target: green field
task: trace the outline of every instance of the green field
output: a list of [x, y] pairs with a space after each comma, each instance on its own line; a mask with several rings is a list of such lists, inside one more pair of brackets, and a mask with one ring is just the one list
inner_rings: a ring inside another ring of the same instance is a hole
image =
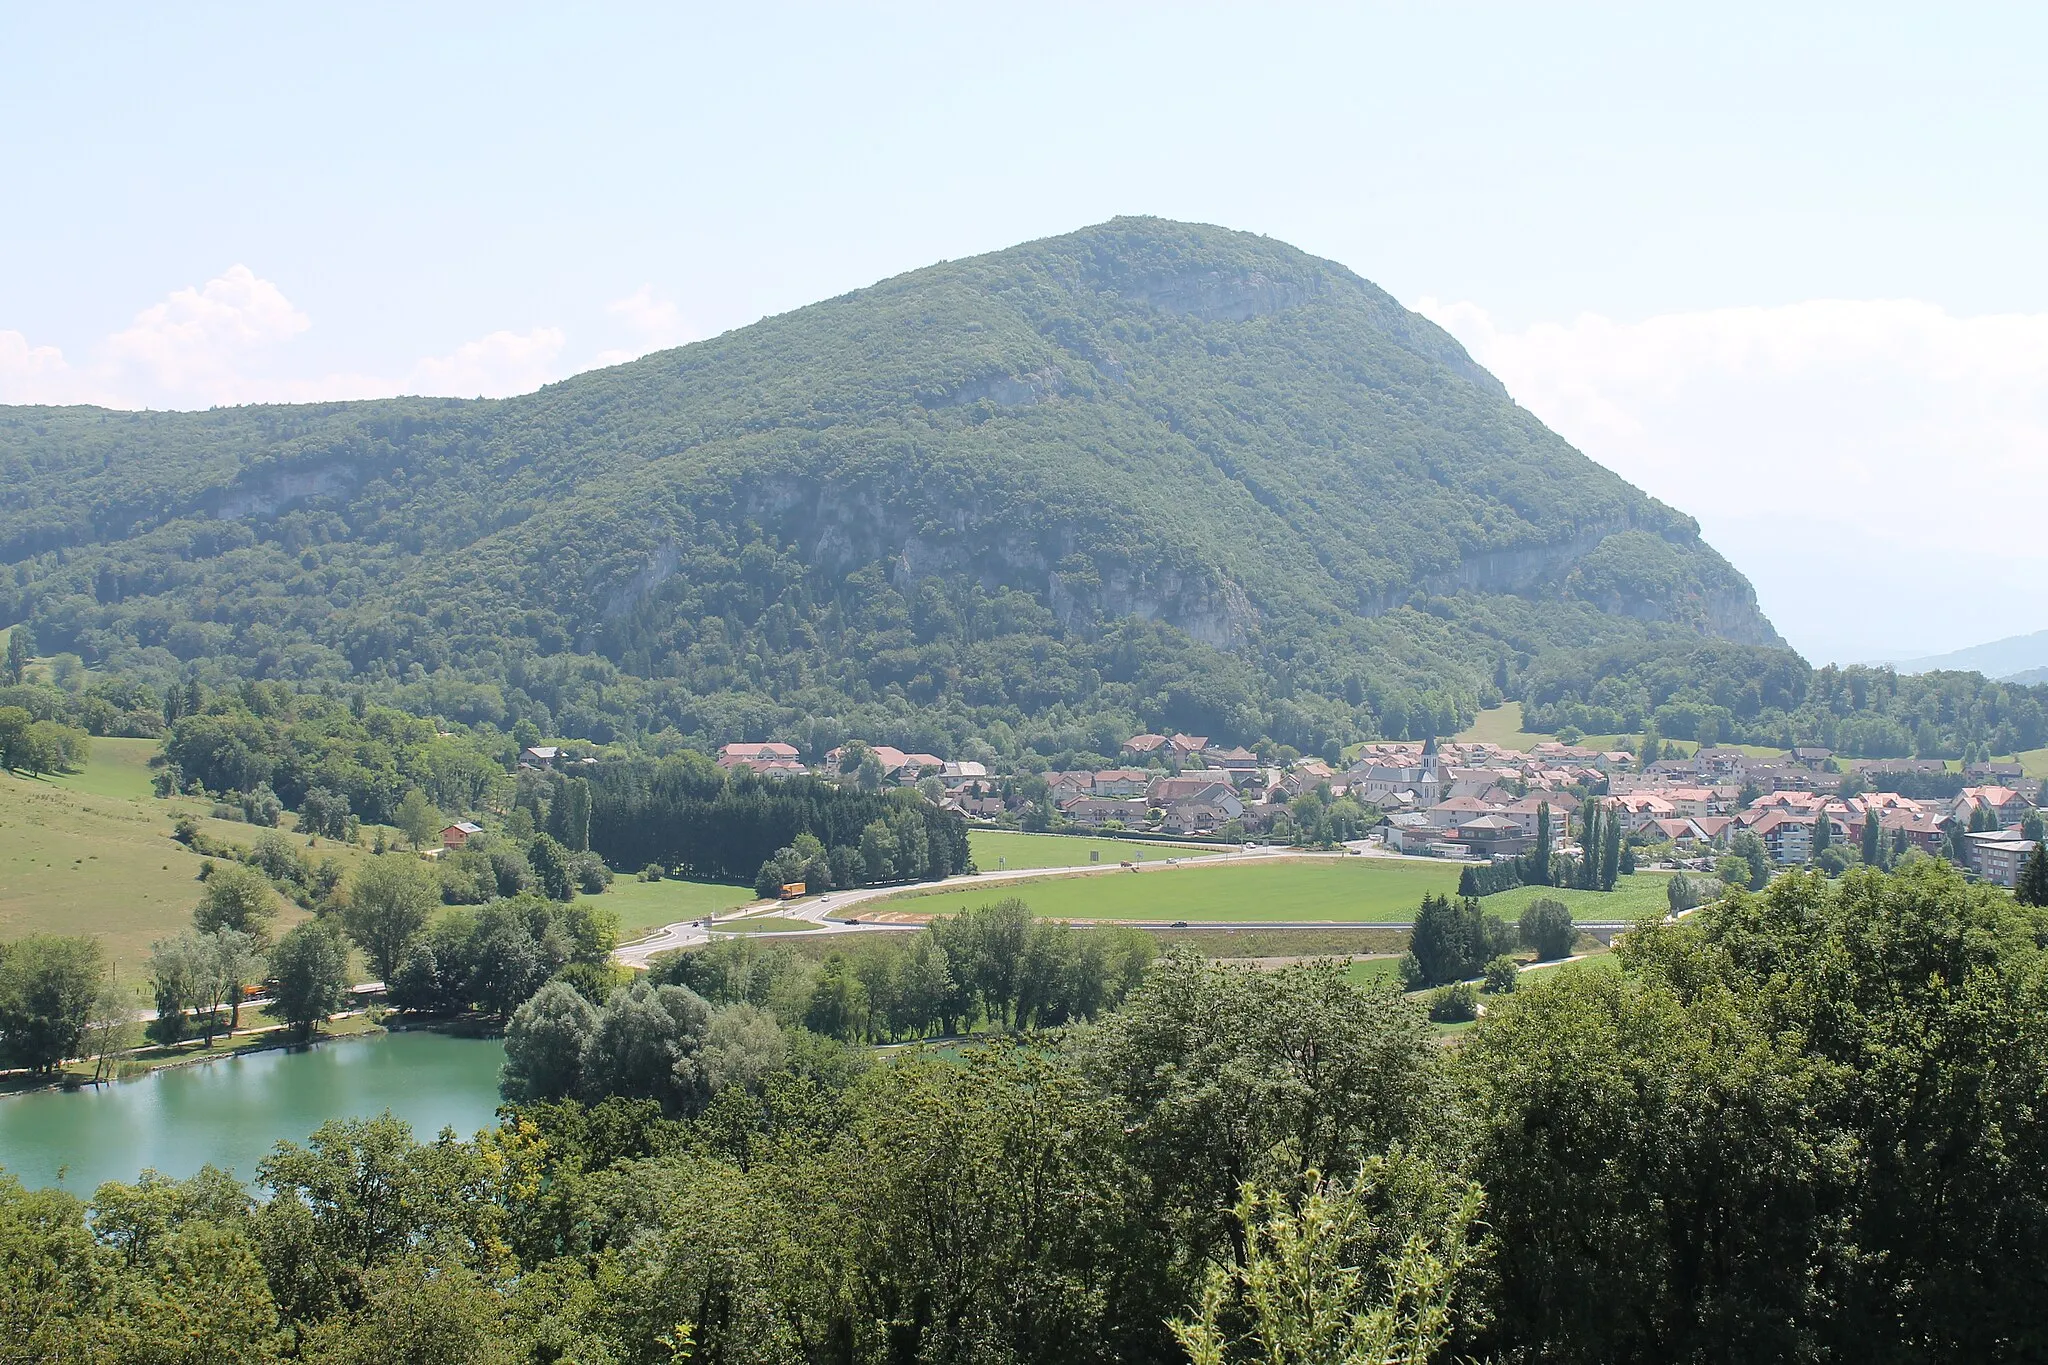
[[619, 915], [622, 934], [629, 939], [646, 930], [669, 924], [724, 913], [757, 900], [752, 888], [716, 883], [666, 878], [658, 882], [642, 882], [622, 875], [603, 893], [594, 899], [596, 904]]
[[1666, 886], [1671, 874], [1663, 872], [1643, 872], [1618, 879], [1616, 891], [1609, 893], [1546, 887], [1525, 886], [1483, 898], [1481, 904], [1490, 912], [1506, 918], [1518, 918], [1529, 904], [1538, 899], [1553, 899], [1564, 903], [1578, 920], [1635, 920], [1647, 914], [1664, 914], [1668, 909]]
[[1383, 957], [1353, 961], [1346, 970], [1347, 980], [1355, 987], [1377, 986], [1387, 984], [1400, 985], [1399, 959]]
[[760, 915], [742, 919], [722, 922], [716, 927], [718, 933], [805, 933], [818, 931], [820, 926], [813, 922], [772, 915]]
[[[1514, 750], [1527, 751], [1539, 743], [1557, 740], [1557, 734], [1523, 730], [1523, 711], [1521, 702], [1509, 701], [1498, 707], [1482, 710], [1471, 726], [1452, 737], [1455, 743], [1491, 743]], [[1616, 735], [1586, 735], [1573, 742], [1579, 746], [1599, 750], [1615, 749], [1626, 741], [1632, 749], [1639, 736], [1631, 734]], [[1690, 746], [1673, 742], [1674, 752], [1690, 752]]]
[[1175, 921], [1256, 921], [1405, 922], [1411, 918], [1424, 893], [1454, 893], [1458, 878], [1457, 866], [1417, 860], [1336, 858], [1278, 861], [1050, 878], [895, 897], [878, 903], [885, 910], [918, 914], [949, 914], [1014, 896], [1025, 900], [1036, 914], [1054, 918]]
[[1186, 858], [1210, 855], [1219, 850], [1112, 838], [1108, 836], [1078, 836], [1016, 833], [991, 830], [970, 830], [969, 839], [976, 866], [982, 872], [1025, 869], [1078, 867], [1091, 864], [1090, 852], [1099, 854], [1099, 862], [1114, 864], [1125, 861], [1162, 861], [1169, 858]]

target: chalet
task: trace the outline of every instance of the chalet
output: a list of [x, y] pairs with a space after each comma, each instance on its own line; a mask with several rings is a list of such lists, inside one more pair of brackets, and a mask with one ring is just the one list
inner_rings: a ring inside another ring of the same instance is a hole
[[1167, 747], [1172, 754], [1183, 760], [1201, 753], [1210, 746], [1207, 736], [1194, 736], [1183, 733], [1176, 733], [1167, 740]]
[[742, 764], [756, 766], [774, 760], [794, 762], [800, 757], [799, 752], [795, 746], [780, 742], [757, 743], [743, 742], [727, 744], [721, 747], [717, 760], [720, 766], [730, 768]]
[[1093, 774], [1093, 791], [1095, 795], [1108, 798], [1144, 797], [1154, 776], [1152, 772], [1136, 769], [1110, 769], [1098, 771]]
[[1259, 766], [1256, 754], [1240, 746], [1226, 749], [1213, 749], [1205, 752], [1204, 758], [1207, 763], [1234, 773], [1251, 772]]
[[1994, 814], [2001, 826], [2016, 823], [2029, 811], [2033, 809], [2033, 803], [2016, 790], [2001, 786], [1965, 787], [1955, 799], [1950, 811], [1950, 818], [1961, 824], [1967, 824], [1974, 812], [1988, 810]]
[[459, 821], [442, 828], [440, 832], [443, 848], [449, 850], [461, 849], [472, 836], [482, 833], [482, 827], [470, 821]]
[[1998, 762], [1986, 760], [1970, 764], [1964, 770], [1966, 776], [2007, 785], [2013, 785], [2024, 780], [2025, 774], [2023, 765], [2017, 762]]
[[1059, 805], [1060, 812], [1076, 824], [1098, 827], [1113, 820], [1129, 826], [1143, 825], [1147, 816], [1147, 806], [1143, 800], [1121, 800], [1090, 796], [1073, 797]]
[[546, 745], [528, 746], [521, 754], [521, 761], [523, 765], [536, 768], [551, 768], [562, 752], [558, 746]]
[[1784, 755], [1789, 762], [1811, 768], [1822, 769], [1831, 764], [1834, 756], [1832, 751], [1825, 748], [1809, 746], [1795, 746]]
[[1438, 829], [1445, 830], [1462, 826], [1481, 817], [1501, 814], [1500, 807], [1473, 797], [1460, 797], [1440, 802], [1428, 810], [1429, 821]]

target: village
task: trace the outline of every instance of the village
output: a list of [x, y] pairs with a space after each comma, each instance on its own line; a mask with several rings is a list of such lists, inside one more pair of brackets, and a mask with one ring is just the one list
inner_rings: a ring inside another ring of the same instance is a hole
[[1618, 822], [1635, 862], [1708, 870], [1753, 838], [1775, 866], [1800, 866], [1848, 859], [1848, 851], [1875, 849], [1886, 864], [1912, 849], [1949, 859], [1984, 881], [2011, 888], [2043, 831], [2038, 784], [2028, 783], [2018, 763], [1979, 762], [1957, 772], [1939, 759], [1851, 759], [1808, 746], [1769, 755], [1750, 748], [1708, 747], [1643, 763], [1631, 748], [1601, 750], [1552, 740], [1519, 750], [1488, 742], [1375, 743], [1350, 752], [1344, 762], [1216, 744], [1203, 735], [1144, 733], [1123, 742], [1117, 768], [992, 772], [989, 765], [859, 742], [832, 749], [815, 768], [789, 743], [729, 743], [717, 758], [727, 770], [743, 767], [770, 781], [807, 774], [914, 787], [978, 825], [1050, 832], [1069, 830], [1239, 842], [1321, 842], [1373, 845], [1392, 853], [1488, 862], [1514, 859], [1535, 847], [1546, 819], [1564, 853], [1589, 801]]

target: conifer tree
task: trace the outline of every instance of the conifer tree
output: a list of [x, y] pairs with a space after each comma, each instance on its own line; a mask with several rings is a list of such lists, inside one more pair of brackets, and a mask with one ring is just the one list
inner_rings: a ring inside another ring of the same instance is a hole
[[1882, 861], [1882, 847], [1880, 814], [1876, 807], [1866, 805], [1861, 843], [1862, 862], [1867, 866], [1875, 868], [1880, 866]]
[[1605, 815], [1601, 862], [1601, 891], [1614, 891], [1621, 868], [1622, 845], [1620, 824], [1615, 813], [1611, 811]]
[[2048, 845], [2038, 840], [2023, 867], [2015, 889], [2015, 897], [2020, 904], [2038, 907], [2048, 906]]
[[1813, 833], [1811, 852], [1812, 857], [1815, 861], [1832, 843], [1832, 821], [1823, 809], [1818, 815]]

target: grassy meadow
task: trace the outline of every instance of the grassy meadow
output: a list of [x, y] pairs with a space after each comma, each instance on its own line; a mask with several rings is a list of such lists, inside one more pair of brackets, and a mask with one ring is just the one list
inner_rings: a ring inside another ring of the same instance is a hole
[[969, 831], [970, 849], [981, 872], [1026, 869], [1079, 867], [1090, 864], [1092, 852], [1104, 863], [1159, 861], [1212, 855], [1218, 849], [1118, 839], [1108, 835], [1091, 836], [1034, 834], [978, 829]]
[[[0, 940], [35, 933], [93, 934], [103, 941], [123, 980], [139, 984], [150, 942], [184, 927], [202, 892], [197, 876], [202, 860], [170, 837], [175, 816], [190, 813], [209, 836], [247, 846], [259, 832], [245, 823], [211, 819], [211, 802], [190, 798], [157, 799], [150, 795], [148, 759], [159, 747], [153, 740], [103, 738], [92, 741], [90, 760], [80, 772], [38, 779], [0, 771]], [[365, 849], [319, 840], [312, 857], [332, 856], [347, 864], [369, 855]], [[306, 917], [296, 906], [280, 901], [279, 929]], [[304, 848], [314, 841], [287, 831], [287, 836]]]

